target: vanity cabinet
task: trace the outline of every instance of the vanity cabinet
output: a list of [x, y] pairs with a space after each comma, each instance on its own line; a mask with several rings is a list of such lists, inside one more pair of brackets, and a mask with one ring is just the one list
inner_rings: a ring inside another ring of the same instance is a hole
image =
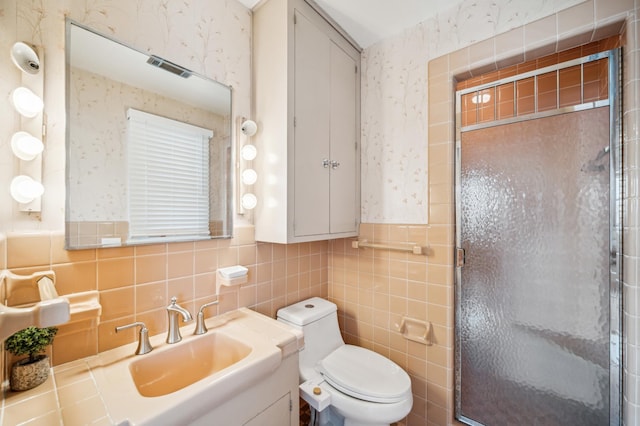
[[297, 352], [285, 358], [279, 368], [263, 380], [240, 393], [193, 422], [189, 422], [189, 426], [209, 426], [213, 425], [246, 426], [299, 426], [300, 411], [299, 386], [299, 357]]
[[304, 0], [267, 0], [254, 11], [253, 21], [254, 39], [253, 54], [255, 116], [259, 129], [254, 139], [259, 153], [255, 162], [259, 177], [257, 192], [260, 200], [255, 213], [256, 240], [277, 243], [291, 243], [357, 236], [360, 213], [360, 51]]

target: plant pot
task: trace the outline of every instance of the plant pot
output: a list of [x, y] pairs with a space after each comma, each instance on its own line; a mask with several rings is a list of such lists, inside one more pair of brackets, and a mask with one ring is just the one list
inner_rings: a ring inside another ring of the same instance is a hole
[[50, 366], [49, 357], [45, 355], [37, 355], [36, 361], [30, 362], [28, 358], [15, 362], [12, 366], [10, 380], [10, 386], [12, 391], [24, 391], [35, 387], [45, 382], [49, 376]]

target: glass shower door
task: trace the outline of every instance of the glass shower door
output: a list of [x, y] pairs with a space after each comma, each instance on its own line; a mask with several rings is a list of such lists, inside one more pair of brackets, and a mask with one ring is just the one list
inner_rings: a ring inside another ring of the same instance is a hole
[[499, 425], [607, 425], [610, 421], [610, 318], [610, 220], [609, 107], [586, 110], [466, 131], [461, 134], [458, 149], [459, 156], [457, 214], [458, 247], [464, 249], [464, 266], [457, 268], [456, 355], [456, 410], [458, 418], [471, 424]]

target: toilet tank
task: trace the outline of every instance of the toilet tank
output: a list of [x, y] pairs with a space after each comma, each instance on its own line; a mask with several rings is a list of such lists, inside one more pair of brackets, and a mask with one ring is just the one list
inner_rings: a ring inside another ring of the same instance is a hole
[[319, 374], [315, 369], [318, 362], [336, 349], [344, 344], [339, 328], [337, 317], [337, 307], [334, 303], [318, 297], [314, 297], [278, 310], [277, 315], [278, 320], [303, 331], [304, 337], [304, 346], [300, 353], [300, 374], [302, 383]]

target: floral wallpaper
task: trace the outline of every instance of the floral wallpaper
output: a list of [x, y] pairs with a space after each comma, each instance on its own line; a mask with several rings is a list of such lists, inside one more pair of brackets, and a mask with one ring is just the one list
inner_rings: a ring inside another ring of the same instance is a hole
[[44, 48], [45, 93], [45, 113], [47, 117], [47, 132], [43, 157], [43, 183], [45, 187], [41, 214], [30, 215], [18, 211], [18, 205], [11, 198], [8, 191], [9, 183], [18, 170], [18, 161], [11, 152], [10, 136], [20, 128], [20, 118], [7, 100], [11, 90], [20, 84], [21, 74], [6, 56], [0, 62], [0, 90], [4, 100], [0, 101], [0, 189], [0, 206], [0, 232], [40, 230], [64, 230], [65, 200], [65, 16], [100, 32], [109, 35], [140, 50], [151, 52], [232, 87], [233, 116], [250, 116], [251, 12], [236, 0], [188, 0], [178, 1], [156, 0], [3, 0], [0, 5], [0, 54], [4, 55], [18, 39]]
[[[6, 190], [0, 190], [0, 231], [63, 228], [65, 183], [64, 24], [65, 15], [144, 51], [150, 51], [233, 87], [233, 116], [250, 116], [250, 78], [251, 12], [235, 0], [134, 0], [125, 2], [116, 0], [5, 0], [0, 5], [0, 52], [7, 52], [14, 41], [21, 40], [43, 46], [45, 51], [45, 110], [48, 120], [43, 176], [45, 191], [41, 218], [20, 212]], [[465, 0], [463, 3], [393, 37], [365, 49], [363, 53], [362, 94], [362, 222], [428, 224], [427, 161], [427, 62], [431, 59], [582, 2], [582, 0]], [[19, 118], [8, 101], [0, 102], [0, 184], [6, 188], [17, 169], [17, 161], [10, 151], [9, 138], [20, 126]], [[19, 71], [6, 59], [0, 62], [0, 92], [7, 97], [20, 80]]]
[[428, 116], [427, 105], [427, 64], [429, 60], [536, 20], [582, 2], [584, 0], [544, 0], [532, 2], [528, 0], [466, 0], [453, 8], [399, 34], [365, 49], [362, 56], [362, 168], [361, 221], [367, 223], [428, 224], [427, 147]]

